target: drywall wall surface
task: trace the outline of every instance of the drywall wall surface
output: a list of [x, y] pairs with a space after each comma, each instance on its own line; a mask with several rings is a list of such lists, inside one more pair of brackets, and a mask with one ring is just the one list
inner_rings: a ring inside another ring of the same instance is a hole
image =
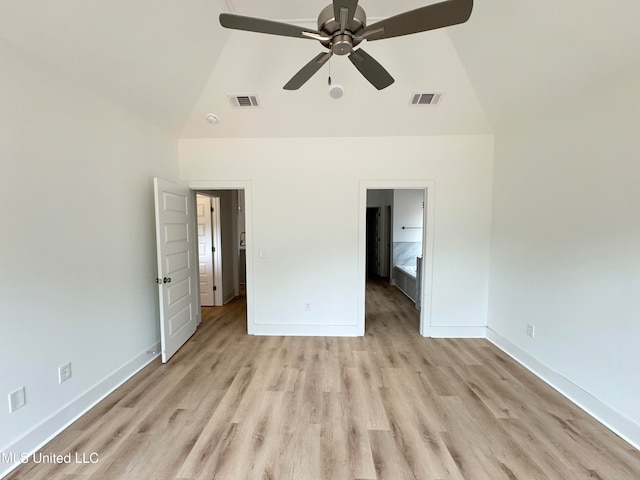
[[[640, 364], [638, 341], [640, 337], [640, 187], [640, 136], [637, 129], [640, 124], [640, 67], [622, 72], [596, 89], [597, 95], [572, 99], [550, 110], [547, 115], [535, 118], [496, 137], [489, 328], [587, 393], [636, 424], [636, 444], [640, 444], [640, 377], [636, 366]], [[526, 335], [527, 323], [535, 327], [534, 339]]]
[[[159, 342], [152, 179], [153, 175], [178, 180], [177, 141], [154, 126], [57, 72], [52, 71], [0, 40], [0, 214], [3, 224], [0, 239], [0, 398], [0, 451], [13, 446], [21, 450], [33, 448], [150, 358], [145, 351]], [[6, 394], [23, 386], [26, 390], [27, 405], [9, 414]], [[72, 363], [72, 378], [59, 385], [58, 365]], [[0, 476], [7, 465], [0, 465]]]
[[357, 322], [358, 288], [359, 208], [359, 182], [367, 180], [400, 180], [422, 179], [435, 181], [435, 231], [432, 316], [432, 324], [447, 326], [484, 326], [486, 321], [493, 140], [491, 136], [449, 136], [437, 137], [230, 139], [180, 139], [181, 182], [185, 184], [213, 181], [250, 181], [252, 191], [252, 220], [253, 244], [246, 246], [252, 250], [253, 265], [255, 324], [270, 326], [291, 326], [290, 332], [321, 334], [335, 327], [355, 327]]
[[393, 196], [393, 238], [394, 242], [422, 242], [423, 234], [423, 213], [425, 197], [425, 190], [406, 189], [395, 189]]

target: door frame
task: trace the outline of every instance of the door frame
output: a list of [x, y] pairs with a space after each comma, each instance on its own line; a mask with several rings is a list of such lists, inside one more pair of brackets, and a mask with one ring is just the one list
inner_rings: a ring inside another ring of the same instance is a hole
[[244, 207], [245, 221], [246, 265], [246, 286], [247, 330], [248, 334], [255, 335], [254, 289], [253, 268], [253, 250], [252, 211], [252, 185], [251, 181], [206, 180], [189, 182], [187, 186], [195, 195], [196, 191], [200, 192], [208, 190], [243, 190], [245, 197]]
[[[358, 262], [358, 312], [357, 327], [359, 335], [364, 336], [365, 332], [366, 273], [366, 228], [367, 194], [368, 190], [386, 189], [390, 190], [407, 189], [424, 190], [425, 207], [423, 211], [422, 261], [421, 283], [422, 287], [421, 296], [420, 323], [419, 331], [422, 336], [427, 337], [431, 336], [432, 290], [433, 270], [435, 195], [435, 180], [415, 179], [417, 180], [363, 180], [359, 181]], [[394, 266], [390, 265], [390, 272]]]

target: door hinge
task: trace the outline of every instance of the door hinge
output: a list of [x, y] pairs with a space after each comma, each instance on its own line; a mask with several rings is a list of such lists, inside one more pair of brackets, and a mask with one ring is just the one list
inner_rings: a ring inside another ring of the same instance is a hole
[[214, 285], [213, 287], [213, 291], [217, 291], [217, 286]]
[[214, 208], [212, 206], [211, 209], [210, 209], [212, 213], [214, 212]]
[[213, 248], [212, 246], [212, 252], [215, 252], [216, 251], [214, 246]]
[[163, 280], [157, 277], [155, 280], [155, 283], [160, 284], [164, 283], [161, 281]]

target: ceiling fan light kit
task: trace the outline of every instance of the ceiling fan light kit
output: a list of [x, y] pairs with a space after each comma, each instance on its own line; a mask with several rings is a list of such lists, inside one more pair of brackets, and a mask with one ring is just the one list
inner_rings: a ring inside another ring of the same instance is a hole
[[329, 95], [334, 99], [338, 99], [342, 97], [344, 93], [344, 90], [342, 86], [337, 84], [335, 84], [329, 87]]
[[283, 88], [287, 90], [297, 90], [303, 85], [334, 55], [342, 56], [346, 55], [359, 72], [377, 89], [381, 90], [394, 83], [393, 77], [370, 55], [361, 48], [355, 49], [365, 40], [372, 41], [428, 31], [463, 23], [469, 19], [473, 8], [473, 0], [448, 0], [416, 9], [393, 16], [370, 25], [366, 24], [366, 13], [356, 0], [333, 0], [332, 4], [324, 8], [318, 16], [318, 29], [314, 30], [286, 23], [226, 13], [221, 14], [219, 18], [221, 25], [226, 28], [283, 36], [316, 40], [329, 51], [320, 53], [295, 74]]

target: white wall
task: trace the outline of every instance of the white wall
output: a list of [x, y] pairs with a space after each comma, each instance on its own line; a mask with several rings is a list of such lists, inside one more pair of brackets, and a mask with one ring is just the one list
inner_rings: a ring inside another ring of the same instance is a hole
[[[159, 341], [155, 276], [155, 247], [151, 176], [155, 175], [178, 180], [177, 143], [165, 133], [65, 77], [50, 71], [0, 40], [0, 216], [3, 224], [0, 240], [0, 452], [8, 448], [19, 453], [35, 447], [99, 397], [150, 359], [144, 352]], [[7, 393], [25, 385], [27, 406], [8, 414]], [[57, 366], [71, 361], [73, 378], [58, 385]], [[0, 475], [8, 465], [0, 465]]]
[[[260, 333], [355, 334], [358, 308], [359, 181], [377, 179], [435, 179], [435, 233], [432, 325], [451, 327], [485, 326], [486, 322], [493, 140], [491, 136], [449, 136], [445, 137], [261, 139], [180, 140], [181, 181], [185, 183], [211, 181], [250, 181], [252, 193], [253, 244], [248, 244], [253, 260], [255, 322]], [[259, 249], [268, 250], [268, 258], [260, 258]], [[311, 303], [311, 311], [304, 310], [305, 303]]]
[[393, 203], [394, 207], [393, 214], [393, 242], [422, 242], [423, 234], [422, 228], [402, 228], [405, 227], [422, 227], [423, 217], [424, 190], [404, 189], [396, 189], [393, 193]]
[[[624, 72], [582, 96], [549, 111], [547, 116], [530, 120], [528, 124], [496, 136], [489, 327], [499, 336], [494, 338], [558, 381], [569, 394], [619, 432], [640, 446], [640, 347], [640, 134], [640, 68]], [[535, 339], [525, 336], [527, 322], [535, 326]]]

